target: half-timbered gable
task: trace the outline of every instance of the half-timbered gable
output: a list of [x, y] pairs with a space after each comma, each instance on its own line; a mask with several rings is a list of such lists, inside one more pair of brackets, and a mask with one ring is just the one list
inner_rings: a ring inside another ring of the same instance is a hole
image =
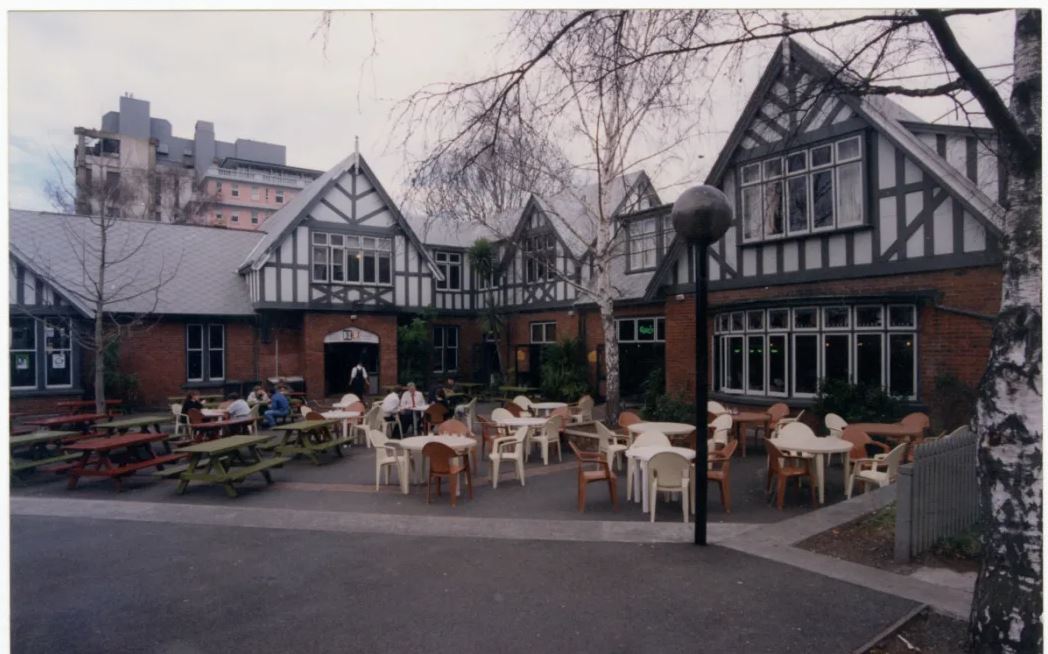
[[444, 282], [433, 259], [362, 157], [354, 153], [312, 183], [266, 222], [267, 233], [240, 268], [248, 278], [252, 302], [257, 309], [300, 309], [422, 308], [434, 305], [434, 282]]

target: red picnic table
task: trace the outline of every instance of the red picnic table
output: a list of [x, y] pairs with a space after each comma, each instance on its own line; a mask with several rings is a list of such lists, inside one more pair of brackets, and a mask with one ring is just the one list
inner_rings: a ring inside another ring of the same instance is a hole
[[[187, 454], [181, 453], [156, 455], [150, 444], [159, 441], [165, 441], [169, 435], [162, 433], [134, 433], [100, 438], [91, 438], [63, 446], [66, 450], [83, 452], [84, 454], [69, 471], [68, 489], [74, 489], [81, 477], [106, 477], [114, 480], [119, 490], [123, 491], [122, 478], [142, 469], [152, 467], [162, 470], [164, 465], [184, 458]], [[115, 461], [111, 458], [114, 452], [125, 449], [127, 455], [124, 460]]]
[[246, 432], [248, 426], [254, 424], [256, 419], [252, 417], [218, 420], [211, 420], [199, 423], [195, 423], [190, 425], [193, 435], [194, 442], [199, 442], [237, 434]]
[[46, 417], [22, 421], [26, 424], [57, 430], [61, 430], [62, 426], [71, 426], [86, 432], [95, 422], [110, 417], [106, 414], [92, 413], [94, 414], [72, 414], [57, 416]]
[[[55, 406], [60, 409], [71, 409], [75, 414], [78, 410], [87, 409], [93, 409], [96, 405], [95, 400], [69, 400], [56, 402]], [[119, 399], [105, 400], [106, 407], [118, 407], [122, 405], [122, 400]]]

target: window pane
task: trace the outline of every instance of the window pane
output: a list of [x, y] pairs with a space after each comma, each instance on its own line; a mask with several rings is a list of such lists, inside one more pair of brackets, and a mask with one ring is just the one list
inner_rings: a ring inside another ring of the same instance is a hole
[[364, 282], [372, 283], [377, 280], [376, 273], [376, 267], [375, 256], [371, 253], [367, 253], [363, 259], [363, 274], [362, 278]]
[[807, 154], [805, 150], [801, 152], [792, 154], [788, 156], [786, 160], [787, 166], [787, 172], [791, 173], [804, 171], [807, 167]]
[[785, 309], [770, 309], [768, 312], [768, 329], [783, 330], [788, 329], [789, 311]]
[[209, 348], [216, 348], [220, 349], [224, 347], [224, 329], [222, 325], [209, 325]]
[[833, 329], [839, 329], [848, 328], [850, 324], [850, 319], [849, 307], [827, 307], [823, 308], [824, 328]]
[[818, 335], [795, 335], [794, 340], [794, 393], [802, 393], [813, 394], [817, 391], [818, 376]]
[[759, 331], [763, 330], [764, 315], [764, 311], [749, 311], [747, 314], [747, 326], [750, 331]]
[[657, 318], [656, 321], [656, 327], [657, 331], [656, 336], [656, 340], [661, 342], [665, 342], [665, 320], [662, 318]]
[[557, 338], [556, 333], [556, 323], [547, 323], [545, 331], [546, 333], [546, 341], [551, 342], [555, 342]]
[[187, 378], [190, 380], [198, 380], [202, 379], [203, 373], [203, 353], [199, 350], [192, 350], [187, 352]]
[[883, 314], [882, 307], [878, 306], [861, 306], [856, 308], [855, 312], [857, 328], [876, 328], [883, 327]]
[[817, 310], [814, 308], [799, 308], [793, 310], [794, 320], [794, 329], [814, 329], [818, 327], [817, 318]]
[[202, 327], [201, 325], [187, 325], [187, 346], [191, 349], [201, 349], [203, 344]]
[[744, 362], [743, 341], [743, 337], [731, 337], [727, 339], [728, 346], [727, 363], [726, 387], [741, 390], [743, 387], [743, 368]]
[[783, 188], [781, 180], [764, 184], [764, 232], [765, 236], [781, 235], [783, 232]]
[[763, 391], [764, 387], [764, 340], [763, 336], [750, 336], [748, 339], [748, 358], [747, 362], [748, 372], [748, 376], [747, 389], [753, 391]]
[[541, 342], [543, 339], [543, 332], [542, 325], [538, 323], [533, 323], [531, 326], [531, 342]]
[[763, 166], [764, 178], [765, 180], [780, 176], [782, 173], [782, 159], [776, 158], [764, 162]]
[[12, 387], [36, 387], [36, 352], [24, 351], [23, 352], [10, 352], [10, 365], [11, 383]]
[[209, 350], [209, 375], [210, 379], [220, 379], [224, 378], [224, 350]]
[[389, 255], [380, 256], [378, 261], [379, 265], [379, 282], [385, 284], [391, 283], [391, 263]]
[[860, 141], [858, 137], [854, 137], [837, 143], [837, 161], [839, 162], [854, 159], [860, 157]]
[[833, 174], [831, 169], [812, 174], [812, 183], [813, 227], [815, 229], [833, 226]]
[[806, 176], [788, 178], [788, 224], [790, 232], [802, 232], [808, 230], [808, 185]]
[[768, 393], [786, 393], [787, 360], [786, 355], [786, 335], [773, 335], [768, 337]]
[[731, 314], [731, 331], [735, 332], [737, 331], [739, 332], [744, 331], [744, 312], [736, 312]]
[[345, 281], [345, 267], [344, 263], [345, 255], [345, 250], [341, 248], [335, 249], [331, 249], [332, 265], [332, 281], [340, 282]]
[[762, 196], [761, 186], [757, 186], [742, 188], [742, 210], [744, 237], [745, 240], [759, 239], [761, 236], [761, 223], [762, 217], [761, 210]]
[[825, 380], [830, 381], [849, 381], [849, 367], [850, 356], [848, 335], [842, 334], [838, 335], [824, 335], [824, 358]]
[[349, 252], [347, 259], [347, 281], [356, 282], [361, 281], [361, 268], [360, 264], [362, 255], [358, 252]]
[[837, 172], [838, 191], [837, 196], [837, 218], [838, 226], [844, 226], [857, 225], [863, 223], [863, 203], [862, 192], [861, 163], [858, 161], [838, 167]]
[[643, 319], [637, 321], [637, 337], [639, 341], [653, 341], [655, 337], [655, 328], [653, 319]]
[[313, 279], [319, 281], [327, 281], [327, 257], [328, 251], [326, 247], [315, 247], [313, 250], [313, 258], [314, 262], [313, 269]]
[[910, 334], [889, 334], [889, 368], [890, 390], [891, 394], [909, 397], [914, 396], [914, 366], [915, 362], [914, 349], [914, 336]]
[[35, 349], [35, 323], [34, 319], [27, 317], [12, 317], [10, 320], [10, 349], [14, 350]]
[[760, 175], [760, 169], [758, 164], [743, 166], [741, 175], [743, 184], [759, 181]]
[[856, 339], [856, 382], [873, 387], [883, 386], [882, 371], [882, 336], [878, 334], [857, 334]]
[[729, 314], [725, 313], [717, 315], [716, 324], [716, 330], [723, 332], [727, 332], [729, 329]]
[[911, 327], [915, 326], [915, 314], [913, 306], [903, 305], [895, 305], [889, 307], [889, 327]]
[[831, 163], [832, 159], [831, 145], [826, 145], [811, 149], [811, 165], [814, 167], [825, 165]]
[[633, 320], [621, 320], [619, 323], [619, 335], [618, 337], [620, 341], [628, 342], [634, 340], [634, 326], [635, 324]]
[[449, 272], [449, 288], [452, 290], [461, 290], [461, 281], [460, 277], [461, 273], [461, 265], [451, 265]]

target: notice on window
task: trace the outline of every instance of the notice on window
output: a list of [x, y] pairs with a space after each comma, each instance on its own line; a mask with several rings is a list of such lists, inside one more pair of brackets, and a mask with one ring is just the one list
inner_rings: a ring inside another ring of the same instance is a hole
[[52, 356], [51, 367], [57, 370], [66, 368], [66, 355], [63, 353], [53, 353]]
[[29, 366], [29, 356], [26, 354], [16, 354], [15, 359], [15, 366], [17, 370], [28, 370]]

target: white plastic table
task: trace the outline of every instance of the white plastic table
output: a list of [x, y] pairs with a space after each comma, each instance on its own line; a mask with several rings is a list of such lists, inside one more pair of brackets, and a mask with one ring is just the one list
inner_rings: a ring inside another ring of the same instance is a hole
[[357, 411], [332, 410], [321, 413], [321, 415], [328, 419], [337, 419], [341, 420], [342, 434], [343, 438], [348, 438], [349, 419], [359, 418], [361, 414]]
[[[635, 501], [639, 498], [642, 505], [642, 511], [646, 513], [649, 511], [647, 464], [650, 459], [656, 455], [665, 452], [673, 452], [685, 457], [688, 461], [694, 461], [695, 455], [694, 450], [688, 448], [660, 445], [632, 447], [625, 451], [626, 457], [635, 460], [640, 470], [634, 479], [635, 483], [633, 496]], [[636, 484], [641, 486], [637, 489]]]
[[684, 423], [660, 422], [639, 422], [628, 426], [628, 430], [635, 436], [647, 432], [657, 432], [669, 436], [687, 435], [695, 431], [695, 426]]
[[[456, 453], [466, 456], [477, 447], [478, 443], [475, 439], [463, 436], [449, 435], [426, 435], [404, 438], [396, 442], [414, 457], [416, 462], [416, 483], [424, 483], [424, 458], [421, 453], [425, 445], [434, 442], [442, 443], [453, 449]], [[405, 495], [407, 492], [406, 488], [402, 485]]]
[[[825, 503], [824, 467], [824, 456], [838, 453], [847, 455], [853, 448], [853, 444], [837, 437], [829, 436], [828, 437], [802, 438], [774, 438], [769, 441], [782, 452], [796, 452], [814, 455], [816, 464], [816, 481], [818, 490], [819, 504]], [[843, 464], [844, 487], [847, 488], [848, 466]]]
[[535, 427], [543, 425], [547, 422], [547, 418], [537, 417], [513, 417], [495, 421], [498, 426], [511, 427], [519, 427], [523, 426], [530, 427]]
[[548, 401], [546, 402], [532, 402], [529, 407], [543, 412], [547, 417], [553, 411], [559, 408], [567, 407], [567, 403]]
[[227, 410], [221, 409], [214, 409], [204, 408], [200, 410], [202, 415], [206, 418], [219, 418], [217, 419], [225, 418], [228, 414]]

